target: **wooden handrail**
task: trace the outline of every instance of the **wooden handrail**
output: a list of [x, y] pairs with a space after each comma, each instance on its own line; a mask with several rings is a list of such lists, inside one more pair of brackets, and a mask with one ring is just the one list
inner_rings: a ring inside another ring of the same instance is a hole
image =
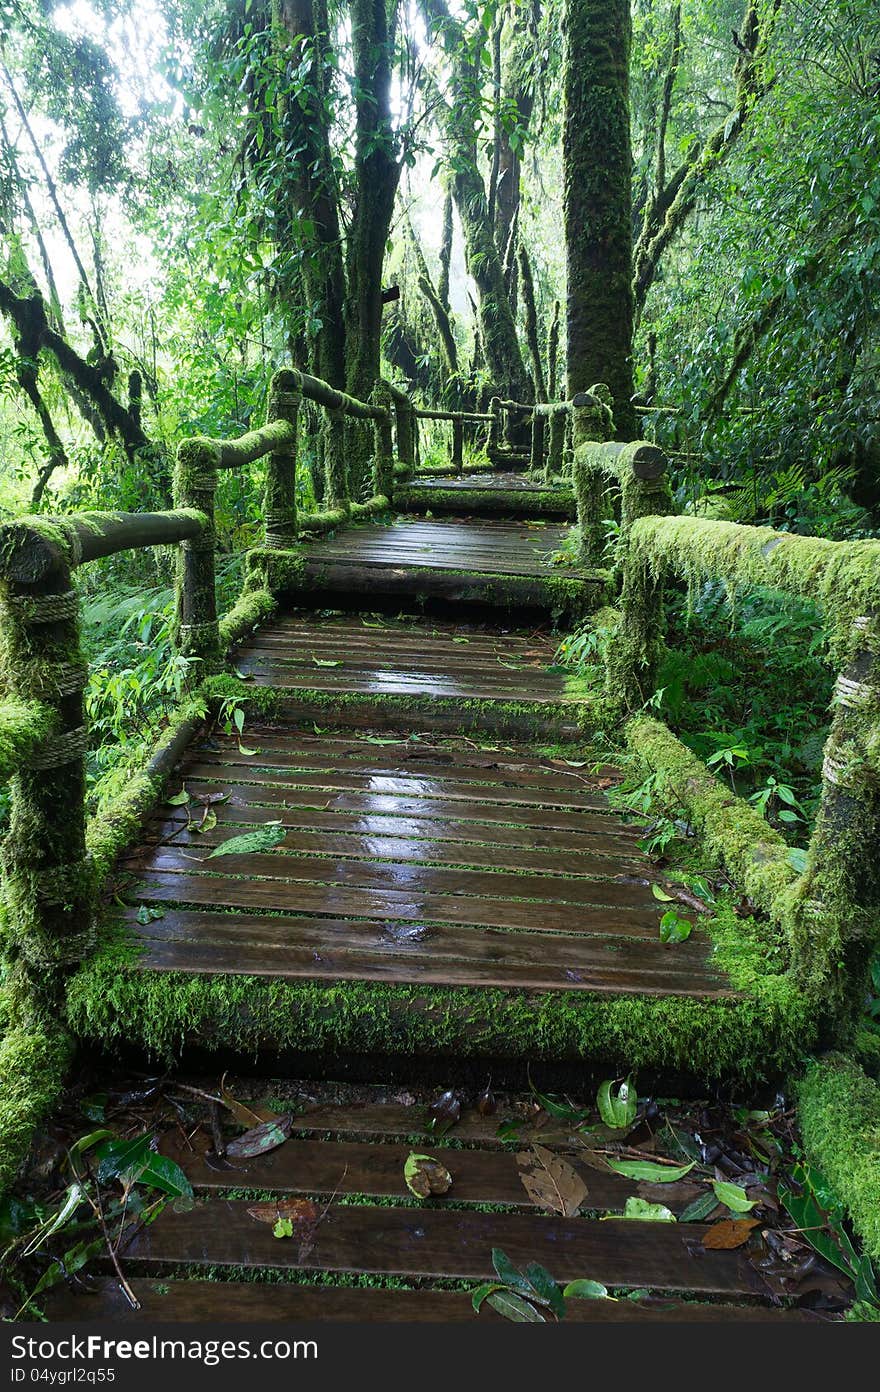
[[22, 585], [37, 585], [60, 567], [72, 567], [124, 551], [172, 544], [199, 536], [207, 526], [207, 518], [197, 510], [184, 508], [154, 513], [86, 512], [57, 517], [27, 516], [0, 526], [0, 573]]

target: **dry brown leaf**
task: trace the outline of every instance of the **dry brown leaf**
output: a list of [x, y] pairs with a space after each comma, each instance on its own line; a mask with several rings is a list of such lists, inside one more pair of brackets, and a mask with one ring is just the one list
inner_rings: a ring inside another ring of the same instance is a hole
[[531, 1151], [517, 1153], [516, 1157], [522, 1183], [535, 1204], [547, 1211], [566, 1217], [575, 1216], [589, 1193], [586, 1183], [569, 1162], [540, 1145], [534, 1145]]
[[290, 1219], [294, 1224], [315, 1222], [318, 1217], [318, 1209], [313, 1201], [306, 1199], [280, 1199], [255, 1204], [247, 1208], [248, 1215], [257, 1221], [275, 1224], [279, 1219]]
[[226, 1072], [220, 1081], [220, 1095], [224, 1104], [240, 1124], [249, 1129], [262, 1123], [277, 1119], [277, 1114], [272, 1112], [268, 1109], [259, 1107], [253, 1108], [235, 1098], [226, 1086]]
[[752, 1218], [743, 1219], [728, 1219], [715, 1223], [708, 1229], [703, 1238], [703, 1246], [708, 1249], [715, 1250], [732, 1250], [741, 1246], [747, 1241], [753, 1229], [759, 1225], [759, 1220]]

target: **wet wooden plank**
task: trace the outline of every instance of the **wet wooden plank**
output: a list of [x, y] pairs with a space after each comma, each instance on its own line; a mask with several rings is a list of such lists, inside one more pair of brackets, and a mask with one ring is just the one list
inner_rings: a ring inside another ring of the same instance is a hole
[[[308, 847], [310, 835], [323, 848], [334, 844], [324, 836], [349, 841], [353, 839], [405, 841], [414, 847], [412, 857], [478, 864], [488, 857], [497, 868], [528, 869], [527, 857], [548, 857], [547, 866], [559, 858], [568, 874], [577, 875], [593, 859], [616, 857], [623, 865], [644, 866], [643, 856], [635, 849], [639, 833], [610, 821], [607, 833], [599, 816], [586, 815], [582, 831], [563, 831], [508, 824], [398, 816], [393, 812], [362, 813], [311, 807], [264, 806], [233, 794], [228, 801], [213, 805], [218, 828], [200, 834], [183, 832], [187, 822], [185, 810], [162, 809], [147, 827], [145, 845], [173, 839], [175, 844], [213, 844], [209, 838], [222, 834], [222, 828], [256, 826], [278, 821], [291, 832], [284, 845]], [[187, 781], [185, 786], [195, 799], [206, 791], [204, 785]], [[203, 810], [195, 800], [190, 813], [197, 823]]]
[[559, 1282], [586, 1276], [610, 1286], [632, 1286], [726, 1297], [763, 1294], [763, 1284], [742, 1253], [700, 1250], [706, 1226], [610, 1220], [567, 1219], [519, 1213], [485, 1213], [468, 1210], [331, 1205], [314, 1230], [311, 1248], [302, 1252], [298, 1241], [282, 1242], [273, 1237], [271, 1224], [256, 1221], [247, 1214], [247, 1201], [213, 1199], [182, 1213], [166, 1208], [153, 1223], [134, 1235], [124, 1248], [125, 1257], [144, 1263], [192, 1262], [236, 1267], [369, 1272], [388, 1275], [485, 1280], [493, 1274], [491, 1250], [500, 1246], [520, 1268], [533, 1261], [542, 1262]]
[[348, 671], [344, 666], [331, 672], [326, 669], [285, 664], [244, 653], [235, 661], [239, 672], [256, 683], [285, 689], [347, 692], [386, 696], [415, 696], [462, 700], [515, 701], [525, 706], [542, 703], [574, 706], [577, 698], [566, 694], [562, 680], [555, 686], [536, 689], [524, 680], [508, 685], [485, 680], [480, 676], [445, 677], [440, 675], [394, 672], [379, 664], [371, 671]]
[[217, 736], [195, 743], [190, 752], [190, 761], [239, 765], [246, 768], [283, 768], [318, 771], [353, 772], [362, 775], [415, 777], [534, 789], [542, 792], [569, 791], [599, 795], [605, 805], [603, 779], [581, 768], [531, 764], [501, 755], [476, 754], [467, 762], [444, 758], [442, 749], [421, 749], [417, 746], [391, 751], [364, 741], [341, 752], [332, 746], [324, 748], [300, 746], [295, 737], [266, 735], [257, 728], [248, 726], [247, 737], [256, 754], [243, 754], [238, 739]]
[[633, 907], [576, 908], [550, 903], [541, 905], [484, 897], [477, 900], [449, 895], [434, 895], [413, 891], [368, 889], [338, 885], [249, 878], [234, 879], [218, 875], [146, 872], [126, 890], [129, 901], [260, 910], [423, 923], [473, 924], [476, 916], [482, 926], [541, 931], [570, 931], [575, 924], [584, 932], [654, 940], [657, 935], [658, 911]]
[[[240, 1322], [291, 1323], [329, 1322], [430, 1323], [471, 1322], [476, 1319], [468, 1292], [441, 1290], [397, 1290], [254, 1282], [130, 1279], [129, 1283], [141, 1307], [133, 1310], [114, 1279], [104, 1278], [91, 1289], [62, 1287], [47, 1296], [45, 1306], [50, 1322], [85, 1321], [107, 1319], [122, 1323], [153, 1322], [192, 1324], [204, 1321], [223, 1324]], [[570, 1301], [565, 1323], [659, 1323], [822, 1322], [822, 1316], [799, 1310], [780, 1309], [761, 1304], [737, 1305], [654, 1298], [643, 1301]], [[487, 1306], [478, 1319], [499, 1321], [503, 1318]]]
[[[524, 836], [514, 849], [471, 842], [438, 841], [430, 837], [409, 834], [406, 827], [415, 823], [390, 824], [387, 836], [377, 832], [361, 835], [338, 831], [338, 820], [332, 830], [300, 830], [291, 830], [277, 849], [324, 856], [376, 861], [380, 860], [474, 868], [595, 877], [619, 874], [636, 875], [645, 873], [647, 860], [621, 843], [615, 843], [613, 855], [530, 850]], [[214, 847], [241, 830], [242, 822], [218, 817], [217, 825], [206, 831], [181, 831], [184, 820], [155, 823], [147, 830], [147, 845], [166, 841], [173, 836], [173, 845], [189, 850]], [[199, 809], [195, 808], [195, 824], [198, 828]]]
[[478, 926], [467, 927], [379, 924], [365, 921], [206, 913], [173, 909], [145, 925], [139, 924], [132, 908], [123, 915], [131, 931], [146, 945], [142, 965], [170, 970], [174, 966], [206, 972], [246, 970], [261, 975], [321, 978], [335, 976], [499, 986], [546, 990], [586, 990], [719, 996], [732, 994], [728, 980], [712, 966], [707, 943], [691, 939], [673, 952], [656, 942], [639, 942], [571, 934], [539, 934], [503, 932]]
[[[373, 796], [392, 796], [402, 799], [439, 800], [558, 810], [581, 809], [587, 811], [608, 810], [607, 801], [600, 792], [570, 786], [545, 791], [525, 785], [494, 783], [479, 784], [449, 777], [444, 773], [437, 777], [419, 776], [419, 771], [381, 774], [347, 769], [343, 771], [289, 771], [281, 767], [274, 769], [259, 753], [235, 766], [235, 776], [241, 784], [278, 786], [288, 790], [317, 788], [329, 792], [365, 792]], [[214, 762], [196, 759], [187, 769], [189, 778], [215, 782], [223, 769], [222, 761]]]
[[535, 912], [543, 912], [546, 905], [569, 905], [575, 908], [618, 907], [654, 910], [659, 921], [660, 912], [646, 876], [628, 876], [618, 872], [613, 860], [609, 860], [603, 878], [571, 878], [548, 874], [522, 874], [446, 868], [407, 860], [385, 861], [337, 859], [275, 852], [227, 855], [222, 858], [194, 860], [192, 853], [172, 845], [141, 849], [127, 856], [123, 863], [129, 868], [160, 873], [194, 874], [207, 873], [256, 876], [283, 883], [300, 882], [337, 887], [350, 886], [371, 890], [456, 896], [481, 900], [488, 897], [531, 900], [537, 905]]
[[511, 829], [519, 835], [524, 828], [576, 833], [611, 832], [615, 835], [644, 835], [621, 825], [599, 807], [590, 811], [566, 811], [540, 803], [515, 806], [515, 813], [509, 804], [478, 800], [474, 797], [467, 801], [447, 800], [443, 796], [419, 798], [387, 795], [374, 792], [335, 793], [331, 790], [298, 788], [281, 783], [235, 782], [214, 776], [198, 778], [185, 769], [186, 786], [194, 792], [221, 791], [229, 795], [229, 802], [223, 806], [277, 809], [272, 813], [283, 821], [292, 809], [305, 808], [378, 817], [384, 815], [439, 821], [448, 819], [460, 823]]
[[587, 992], [605, 995], [678, 996], [696, 999], [722, 999], [734, 995], [728, 983], [698, 971], [671, 975], [618, 972], [611, 970], [555, 969], [545, 964], [535, 967], [516, 967], [503, 962], [489, 964], [368, 952], [325, 947], [319, 952], [288, 944], [275, 948], [249, 944], [229, 946], [197, 941], [161, 942], [148, 939], [137, 965], [142, 970], [210, 975], [246, 974], [281, 979], [296, 979], [327, 983], [348, 980], [370, 981], [413, 985], [518, 990], [534, 994], [558, 991]]
[[[414, 1147], [410, 1144], [292, 1139], [267, 1155], [248, 1161], [227, 1161], [228, 1170], [204, 1159], [210, 1144], [201, 1134], [190, 1147], [176, 1132], [167, 1134], [158, 1148], [181, 1165], [194, 1188], [208, 1193], [241, 1188], [270, 1191], [274, 1194], [305, 1195], [362, 1194], [371, 1197], [394, 1197], [410, 1201], [412, 1197], [404, 1181], [404, 1166]], [[522, 1183], [515, 1151], [444, 1147], [439, 1153], [453, 1180], [449, 1198], [458, 1203], [491, 1203], [535, 1208], [535, 1204]], [[613, 1173], [605, 1173], [585, 1165], [574, 1151], [559, 1150], [581, 1178], [589, 1191], [581, 1209], [597, 1213], [621, 1213], [628, 1198], [635, 1193], [651, 1201], [660, 1201], [679, 1214], [704, 1188], [686, 1180], [667, 1184], [639, 1184]]]

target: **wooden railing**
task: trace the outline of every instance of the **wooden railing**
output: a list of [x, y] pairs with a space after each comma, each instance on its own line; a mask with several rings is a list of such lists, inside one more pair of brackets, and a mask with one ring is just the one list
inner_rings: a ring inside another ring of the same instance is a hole
[[[594, 415], [585, 421], [576, 404], [573, 408], [575, 445], [573, 467], [582, 555], [585, 564], [606, 565], [603, 521], [613, 517], [619, 522], [615, 546], [620, 598], [606, 646], [605, 719], [626, 726], [630, 745], [662, 780], [758, 905], [785, 934], [796, 979], [836, 997], [839, 1009], [858, 1006], [858, 986], [872, 945], [880, 938], [880, 541], [841, 542], [674, 514], [665, 453], [651, 442], [616, 443], [583, 436], [598, 433]], [[830, 726], [822, 763], [820, 808], [802, 872], [793, 863], [787, 844], [749, 803], [731, 794], [663, 724], [644, 712], [656, 688], [664, 647], [664, 585], [672, 581], [689, 586], [721, 581], [731, 589], [759, 586], [820, 605], [828, 633], [829, 663], [837, 673]]]

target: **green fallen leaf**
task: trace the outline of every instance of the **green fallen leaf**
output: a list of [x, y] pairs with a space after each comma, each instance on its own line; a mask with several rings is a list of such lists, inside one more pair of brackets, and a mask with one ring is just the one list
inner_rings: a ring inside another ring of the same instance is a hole
[[653, 1183], [667, 1183], [679, 1181], [692, 1170], [696, 1161], [680, 1166], [663, 1165], [648, 1161], [618, 1159], [605, 1157], [611, 1169], [628, 1178]]
[[254, 757], [262, 752], [259, 748], [252, 749], [244, 747], [239, 741], [238, 750], [241, 755], [245, 757]]
[[717, 1206], [718, 1202], [717, 1197], [713, 1191], [707, 1191], [696, 1198], [679, 1214], [679, 1222], [700, 1222], [709, 1216]]
[[404, 1166], [404, 1178], [407, 1188], [416, 1198], [425, 1199], [433, 1195], [446, 1193], [452, 1187], [452, 1176], [443, 1164], [432, 1156], [413, 1152], [408, 1156]]
[[679, 916], [676, 910], [667, 910], [660, 919], [659, 934], [661, 943], [668, 944], [680, 943], [688, 939], [691, 934], [693, 926], [690, 921]]
[[614, 1080], [606, 1080], [600, 1085], [597, 1095], [597, 1105], [601, 1118], [605, 1125], [612, 1129], [625, 1129], [632, 1125], [636, 1115], [638, 1103], [637, 1093], [630, 1076], [614, 1091]]
[[343, 665], [343, 660], [327, 660], [318, 658], [313, 653], [312, 658], [313, 663], [317, 666], [327, 668], [335, 668]]
[[610, 1299], [607, 1288], [602, 1284], [593, 1280], [585, 1279], [577, 1279], [570, 1282], [564, 1287], [563, 1294], [564, 1299], [575, 1298], [600, 1299]]
[[294, 1229], [292, 1220], [289, 1218], [279, 1218], [275, 1223], [273, 1227], [273, 1236], [278, 1239], [289, 1238], [293, 1238]]
[[713, 1190], [718, 1201], [724, 1204], [733, 1212], [742, 1213], [749, 1212], [755, 1205], [755, 1201], [750, 1201], [744, 1188], [730, 1182], [714, 1180], [713, 1185]]
[[675, 1216], [667, 1206], [657, 1203], [652, 1203], [638, 1197], [632, 1196], [627, 1199], [622, 1217], [626, 1219], [649, 1221], [676, 1222]]
[[184, 785], [179, 793], [169, 797], [166, 800], [167, 805], [176, 806], [185, 806], [189, 804], [190, 800], [190, 794]]
[[496, 1282], [486, 1282], [471, 1292], [471, 1301], [474, 1311], [478, 1313], [482, 1304], [487, 1297], [494, 1292], [505, 1288]]
[[675, 897], [669, 894], [657, 883], [653, 881], [651, 888], [653, 896], [658, 900], [664, 902], [673, 902]]
[[546, 1322], [544, 1315], [531, 1303], [514, 1292], [503, 1288], [489, 1294], [485, 1301], [505, 1318], [514, 1322]]
[[539, 1298], [560, 1318], [564, 1317], [565, 1309], [563, 1294], [560, 1287], [546, 1268], [537, 1263], [531, 1263], [526, 1268], [524, 1273]]
[[273, 822], [253, 831], [232, 837], [211, 850], [206, 859], [233, 854], [256, 854], [270, 851], [286, 839], [287, 832], [279, 822]]

